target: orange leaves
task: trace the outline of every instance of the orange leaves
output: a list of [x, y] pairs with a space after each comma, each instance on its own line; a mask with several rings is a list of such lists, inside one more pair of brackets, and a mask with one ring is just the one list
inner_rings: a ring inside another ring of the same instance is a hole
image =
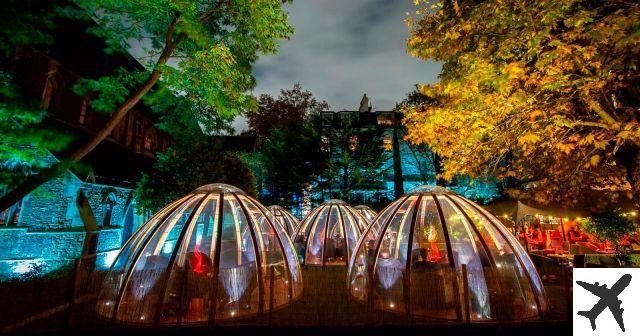
[[528, 133], [518, 138], [518, 143], [521, 145], [534, 144], [540, 141], [542, 139], [536, 134], [532, 133]]
[[525, 72], [524, 68], [522, 67], [520, 63], [516, 62], [512, 62], [506, 67], [505, 71], [508, 76], [509, 79], [518, 79], [524, 76]]
[[590, 198], [593, 190], [625, 190], [625, 172], [621, 164], [616, 165], [615, 151], [630, 142], [640, 147], [640, 130], [637, 113], [640, 106], [624, 97], [637, 96], [637, 92], [620, 93], [628, 88], [638, 86], [629, 78], [640, 78], [636, 60], [640, 57], [640, 36], [637, 32], [637, 19], [640, 15], [640, 5], [622, 7], [616, 2], [592, 2], [587, 8], [582, 0], [523, 1], [519, 0], [488, 0], [479, 2], [461, 2], [464, 17], [458, 18], [451, 7], [428, 11], [412, 25], [409, 48], [412, 53], [422, 58], [442, 60], [444, 64], [439, 83], [420, 87], [420, 92], [434, 100], [432, 105], [405, 112], [409, 140], [427, 144], [442, 156], [447, 176], [494, 174], [500, 178], [512, 177], [535, 182], [527, 192], [543, 201], [576, 204], [578, 199]]
[[544, 116], [546, 114], [540, 109], [535, 109], [529, 114], [529, 118], [530, 122], [534, 122], [538, 119]]

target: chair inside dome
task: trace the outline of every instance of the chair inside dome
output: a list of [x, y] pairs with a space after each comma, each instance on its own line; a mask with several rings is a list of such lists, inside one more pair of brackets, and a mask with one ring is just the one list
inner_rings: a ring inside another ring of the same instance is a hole
[[300, 271], [294, 248], [288, 236], [266, 208], [237, 188], [224, 185], [212, 185], [203, 187], [165, 207], [148, 221], [127, 241], [104, 280], [97, 307], [100, 315], [117, 323], [151, 325], [175, 325], [208, 324], [218, 321], [256, 315], [284, 306], [300, 295], [302, 289]]
[[338, 200], [329, 200], [310, 212], [301, 223], [293, 237], [294, 243], [300, 257], [305, 265], [322, 266], [335, 266], [346, 265], [353, 252], [361, 231], [361, 226], [366, 220], [352, 208], [342, 201]]

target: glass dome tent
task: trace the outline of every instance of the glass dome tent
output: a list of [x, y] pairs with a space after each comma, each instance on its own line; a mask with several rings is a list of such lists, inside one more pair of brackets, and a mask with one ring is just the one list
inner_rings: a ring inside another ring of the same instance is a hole
[[360, 239], [349, 264], [348, 279], [348, 290], [350, 295], [376, 309], [403, 313], [413, 319], [473, 322], [536, 319], [548, 309], [546, 296], [539, 276], [528, 255], [498, 219], [476, 204], [441, 187], [420, 187], [404, 195], [384, 209]]
[[168, 205], [150, 219], [126, 242], [103, 282], [97, 305], [97, 313], [115, 323], [149, 325], [153, 326], [207, 324], [217, 321], [256, 315], [284, 306], [299, 296], [302, 290], [300, 270], [292, 243], [283, 229], [265, 207], [236, 187], [223, 184], [211, 184], [199, 188], [190, 194]]
[[301, 223], [296, 232], [292, 237], [299, 255], [303, 258], [305, 265], [325, 266], [346, 265], [353, 251], [361, 231], [359, 224], [366, 222], [357, 211], [349, 206], [344, 201], [331, 199], [325, 202], [310, 212]]
[[360, 205], [355, 207], [354, 207], [367, 221], [368, 224], [372, 223], [377, 215], [377, 213], [369, 207], [365, 205]]
[[274, 216], [277, 221], [284, 227], [286, 231], [289, 235], [293, 235], [298, 225], [298, 220], [288, 211], [284, 208], [278, 205], [273, 205], [268, 207], [268, 208]]

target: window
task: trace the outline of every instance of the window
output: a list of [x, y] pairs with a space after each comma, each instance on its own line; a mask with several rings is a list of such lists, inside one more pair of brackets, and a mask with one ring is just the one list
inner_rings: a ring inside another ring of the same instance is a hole
[[351, 126], [352, 116], [351, 112], [343, 111], [344, 112], [340, 112], [340, 118], [342, 127], [343, 126]]
[[333, 112], [325, 111], [326, 112], [321, 112], [322, 126], [325, 127], [332, 127], [333, 125]]
[[391, 151], [392, 149], [392, 141], [391, 136], [387, 135], [383, 138], [383, 147], [385, 151]]
[[109, 193], [105, 198], [103, 201], [104, 207], [104, 214], [102, 226], [110, 226], [111, 224], [113, 211], [114, 207], [117, 203], [117, 201], [116, 197], [113, 193]]
[[145, 151], [152, 152], [155, 141], [155, 131], [153, 128], [149, 128], [145, 134], [143, 146]]
[[80, 125], [85, 125], [86, 121], [87, 103], [87, 99], [85, 98], [82, 99], [81, 107], [79, 115], [78, 121]]

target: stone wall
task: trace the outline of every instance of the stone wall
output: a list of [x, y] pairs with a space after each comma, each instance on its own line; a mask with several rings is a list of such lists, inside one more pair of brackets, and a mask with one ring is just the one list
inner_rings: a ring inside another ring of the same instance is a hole
[[57, 230], [75, 228], [83, 226], [76, 204], [78, 190], [82, 186], [82, 182], [76, 176], [69, 172], [62, 176], [51, 180], [38, 188], [23, 199], [21, 211], [18, 221], [18, 225], [28, 227], [34, 230]]
[[[25, 274], [40, 275], [55, 271], [67, 267], [71, 267], [76, 259], [82, 255], [86, 232], [81, 229], [73, 231], [51, 231], [29, 232], [28, 228], [0, 228], [0, 281], [25, 276]], [[96, 264], [100, 267], [108, 267], [121, 247], [121, 229], [103, 229], [98, 232], [96, 253], [98, 256]]]
[[[129, 189], [87, 182], [83, 185], [81, 189], [88, 200], [98, 226], [108, 225], [122, 227], [125, 215], [134, 193]], [[111, 217], [109, 222], [105, 224], [105, 215], [109, 206], [111, 206]]]
[[[107, 267], [115, 257], [122, 244], [122, 228], [125, 216], [133, 194], [132, 190], [95, 183], [83, 182], [71, 172], [67, 172], [62, 176], [51, 180], [41, 186], [22, 200], [17, 226], [13, 227], [0, 226], [0, 281], [18, 277], [44, 274], [72, 266], [75, 259], [81, 256], [85, 248], [86, 226], [79, 211], [78, 198], [81, 192], [86, 198], [97, 225], [102, 226], [105, 221], [105, 215], [108, 208], [105, 204], [111, 203], [111, 219], [107, 225], [98, 231], [96, 251], [98, 258], [96, 265], [100, 267]], [[42, 160], [51, 163], [58, 162], [52, 154], [43, 154]]]

